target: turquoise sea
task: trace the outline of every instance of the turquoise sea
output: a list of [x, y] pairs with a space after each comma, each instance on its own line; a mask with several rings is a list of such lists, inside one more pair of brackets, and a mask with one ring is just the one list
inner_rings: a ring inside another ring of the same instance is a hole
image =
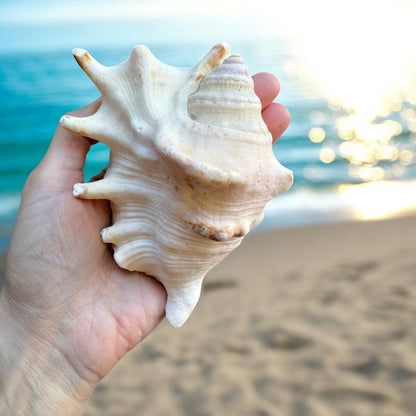
[[[358, 158], [360, 139], [355, 126], [343, 131], [341, 124], [350, 120], [353, 115], [339, 104], [328, 101], [314, 82], [303, 75], [298, 68], [299, 61], [291, 40], [280, 37], [254, 39], [235, 40], [231, 43], [232, 51], [241, 54], [251, 73], [268, 70], [279, 77], [282, 88], [278, 100], [289, 108], [292, 120], [290, 127], [274, 147], [276, 155], [282, 164], [294, 171], [295, 181], [291, 191], [271, 202], [266, 212], [266, 218], [262, 227], [282, 227], [347, 219], [357, 217], [356, 200], [350, 189], [360, 189], [360, 184], [382, 185], [381, 195], [390, 189], [399, 190], [401, 184], [407, 187], [397, 198], [414, 191], [416, 143], [416, 104], [404, 99], [397, 108], [378, 118], [373, 122], [382, 127], [379, 134], [390, 136], [373, 151], [376, 156], [362, 160]], [[0, 143], [0, 250], [6, 249], [19, 205], [21, 191], [28, 175], [41, 159], [47, 148], [60, 117], [68, 111], [84, 106], [99, 96], [95, 87], [77, 65], [71, 54], [70, 38], [60, 44], [34, 48], [9, 48], [0, 53], [0, 116], [1, 120]], [[225, 39], [200, 40], [192, 39], [178, 43], [174, 37], [144, 39], [147, 45], [159, 59], [171, 65], [190, 66], [199, 60], [212, 44]], [[87, 49], [95, 58], [105, 65], [114, 65], [126, 59], [133, 45], [144, 42], [139, 38], [113, 46], [95, 44]], [[107, 163], [108, 151], [104, 145], [95, 145], [88, 158], [85, 174], [88, 178], [100, 171]], [[405, 208], [413, 207], [416, 203], [412, 200], [404, 203]], [[89, 47], [78, 43], [72, 47]], [[402, 210], [393, 208], [391, 213]], [[351, 147], [358, 149], [355, 154]]]

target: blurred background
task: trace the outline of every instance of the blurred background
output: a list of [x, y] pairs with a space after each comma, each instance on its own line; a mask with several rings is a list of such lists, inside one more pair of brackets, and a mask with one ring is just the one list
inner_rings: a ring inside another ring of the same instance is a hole
[[[294, 171], [295, 181], [292, 191], [269, 203], [263, 228], [291, 226], [353, 218], [370, 219], [400, 214], [416, 209], [416, 52], [413, 28], [416, 15], [416, 4], [413, 0], [386, 1], [354, 0], [347, 2], [328, 0], [283, 2], [262, 0], [256, 2], [181, 0], [170, 1], [150, 0], [124, 1], [60, 0], [0, 0], [0, 110], [2, 127], [0, 135], [0, 249], [6, 249], [20, 199], [20, 192], [27, 176], [40, 160], [46, 149], [61, 115], [68, 111], [85, 105], [99, 96], [95, 88], [70, 55], [73, 47], [85, 48], [104, 65], [115, 65], [126, 59], [135, 44], [146, 44], [159, 59], [171, 65], [191, 66], [215, 43], [223, 40], [231, 44], [233, 52], [242, 55], [251, 73], [268, 70], [280, 78], [282, 88], [278, 101], [288, 107], [292, 116], [291, 125], [275, 147], [276, 155], [283, 164]], [[107, 164], [108, 152], [104, 145], [96, 145], [88, 158], [86, 177], [92, 176]]]
[[[164, 321], [150, 338], [126, 356], [97, 388], [88, 406], [87, 416], [185, 415], [294, 416], [412, 416], [416, 414], [416, 350], [415, 223], [416, 201], [416, 93], [415, 0], [293, 0], [289, 1], [163, 0], [0, 0], [0, 281], [4, 272], [5, 255], [25, 180], [44, 155], [61, 115], [96, 100], [98, 91], [72, 58], [72, 48], [86, 48], [102, 65], [115, 65], [127, 59], [134, 45], [146, 44], [157, 58], [170, 65], [192, 66], [218, 41], [226, 41], [245, 61], [251, 74], [268, 70], [281, 80], [281, 92], [277, 101], [288, 107], [293, 121], [274, 147], [277, 158], [295, 173], [293, 189], [270, 202], [260, 229], [272, 231], [254, 233], [207, 277], [201, 300], [187, 323], [178, 331]], [[109, 149], [98, 143], [90, 152], [85, 170], [86, 180], [106, 167]], [[370, 221], [395, 217], [388, 221]]]

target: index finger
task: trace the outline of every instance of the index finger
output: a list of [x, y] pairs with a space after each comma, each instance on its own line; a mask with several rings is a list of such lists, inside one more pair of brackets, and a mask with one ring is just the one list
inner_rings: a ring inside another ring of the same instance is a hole
[[252, 76], [254, 84], [254, 90], [256, 94], [260, 99], [262, 104], [262, 110], [272, 103], [275, 98], [276, 98], [280, 91], [280, 82], [273, 74], [265, 72], [261, 72]]

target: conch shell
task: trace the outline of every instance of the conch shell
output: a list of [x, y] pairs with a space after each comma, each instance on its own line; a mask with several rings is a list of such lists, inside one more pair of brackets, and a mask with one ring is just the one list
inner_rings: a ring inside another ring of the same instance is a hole
[[121, 268], [145, 273], [158, 279], [167, 290], [166, 317], [172, 325], [178, 328], [186, 321], [199, 299], [203, 279], [207, 272], [238, 246], [248, 231], [261, 222], [265, 205], [272, 198], [288, 189], [292, 183], [292, 173], [276, 160], [272, 151], [272, 137], [261, 117], [261, 104], [254, 92], [252, 80], [240, 56], [229, 56], [229, 46], [223, 42], [214, 46], [193, 68], [171, 67], [157, 60], [145, 46], [135, 46], [128, 60], [118, 65], [109, 67], [102, 66], [83, 49], [74, 49], [73, 53], [77, 61], [102, 94], [102, 103], [96, 114], [83, 118], [64, 115], [59, 123], [69, 130], [100, 141], [110, 146], [110, 162], [104, 178], [100, 181], [74, 185], [73, 196], [86, 199], [110, 199], [112, 208], [113, 225], [101, 231], [102, 242], [113, 244], [115, 261]]

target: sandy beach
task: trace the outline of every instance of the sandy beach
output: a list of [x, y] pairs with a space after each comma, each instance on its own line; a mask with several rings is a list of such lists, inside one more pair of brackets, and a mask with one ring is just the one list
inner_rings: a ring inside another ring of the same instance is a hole
[[342, 415], [407, 416], [416, 415], [416, 246], [416, 217], [407, 217], [377, 222], [359, 222], [289, 229], [250, 235], [242, 246], [207, 276], [201, 300], [188, 322], [180, 329], [173, 329], [165, 320], [149, 338], [122, 360], [98, 387], [89, 404], [87, 416], [185, 415], [200, 416], [222, 415], [273, 416]]
[[228, 415], [251, 416], [328, 416], [332, 415], [387, 416], [411, 416], [416, 414], [416, 246], [416, 217], [411, 216], [390, 220], [367, 222], [355, 222], [288, 229], [250, 235], [237, 250], [207, 276], [200, 302], [188, 322], [180, 329], [174, 329], [165, 320], [152, 335], [123, 359], [97, 388], [89, 403], [86, 416], [188, 415], [193, 416]]

